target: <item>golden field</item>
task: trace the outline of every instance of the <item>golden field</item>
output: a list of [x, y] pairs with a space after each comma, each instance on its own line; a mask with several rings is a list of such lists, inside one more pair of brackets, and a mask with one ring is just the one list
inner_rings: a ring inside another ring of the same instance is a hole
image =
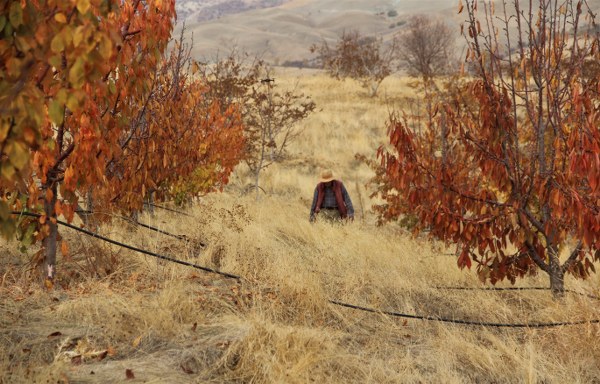
[[[569, 292], [563, 300], [554, 302], [548, 290], [505, 291], [439, 289], [445, 287], [484, 288], [474, 272], [458, 270], [452, 249], [423, 237], [415, 238], [395, 224], [376, 227], [367, 184], [373, 172], [354, 158], [357, 153], [373, 158], [377, 147], [385, 142], [387, 115], [413, 93], [402, 78], [385, 79], [377, 98], [371, 98], [353, 82], [337, 82], [318, 71], [278, 69], [274, 76], [282, 89], [294, 86], [317, 102], [317, 111], [302, 123], [303, 135], [292, 143], [286, 160], [267, 169], [261, 176], [262, 193], [242, 193], [252, 181], [244, 165], [237, 169], [224, 193], [208, 194], [186, 210], [190, 217], [163, 210], [141, 216], [140, 221], [189, 238], [186, 242], [117, 220], [100, 230], [104, 236], [158, 253], [244, 277], [239, 281], [131, 252], [63, 228], [62, 235], [69, 240], [69, 257], [60, 259], [58, 282], [49, 293], [31, 276], [30, 254], [20, 254], [15, 243], [2, 243], [0, 269], [0, 383], [11, 383], [472, 383], [600, 383], [600, 327], [597, 323], [549, 328], [506, 328], [456, 324], [396, 317], [333, 305], [331, 300], [397, 313], [494, 323], [548, 323], [600, 319], [599, 301]], [[355, 222], [342, 226], [308, 222], [310, 204], [319, 170], [331, 167], [347, 186], [357, 213]], [[599, 296], [600, 278], [596, 275], [585, 282], [567, 278], [566, 288]], [[547, 287], [545, 275], [517, 281], [519, 287]]]

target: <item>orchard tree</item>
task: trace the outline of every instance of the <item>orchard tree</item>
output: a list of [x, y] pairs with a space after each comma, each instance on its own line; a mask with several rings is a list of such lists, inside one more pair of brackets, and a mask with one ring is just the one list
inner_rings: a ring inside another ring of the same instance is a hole
[[416, 117], [413, 122], [421, 132], [421, 105], [425, 107], [425, 116], [431, 118], [433, 111], [433, 105], [448, 97], [447, 93], [454, 91], [454, 83], [456, 79], [452, 76], [444, 78], [442, 87], [438, 86], [439, 80], [442, 76], [451, 75], [457, 71], [457, 59], [455, 53], [455, 43], [456, 35], [444, 20], [424, 15], [416, 15], [410, 19], [403, 31], [397, 36], [398, 44], [398, 56], [401, 68], [405, 69], [410, 76], [419, 80], [410, 84], [413, 88], [423, 91], [423, 100], [418, 99], [421, 95], [415, 91], [411, 105], [412, 115]]
[[148, 200], [151, 194], [159, 200], [174, 199], [180, 205], [198, 195], [222, 188], [228, 181], [228, 177], [244, 155], [245, 141], [239, 106], [234, 104], [221, 108], [219, 100], [208, 96], [208, 85], [197, 75], [200, 65], [191, 58], [192, 46], [184, 41], [185, 26], [171, 51], [150, 76], [152, 85], [134, 114], [133, 122], [120, 142], [123, 153], [109, 165], [109, 182], [111, 189], [106, 191], [109, 195], [104, 198], [122, 210], [128, 211], [141, 209], [144, 200]]
[[289, 143], [297, 138], [302, 133], [297, 123], [306, 118], [314, 111], [316, 104], [309, 98], [298, 92], [294, 89], [282, 91], [278, 90], [274, 79], [270, 77], [268, 67], [261, 82], [252, 88], [252, 94], [251, 103], [246, 106], [247, 112], [245, 118], [248, 141], [246, 162], [254, 175], [254, 187], [259, 198], [259, 181], [261, 171], [282, 158]]
[[402, 67], [406, 69], [407, 73], [412, 76], [421, 78], [425, 85], [429, 84], [434, 78], [452, 73], [457, 68], [451, 68], [456, 61], [454, 54], [456, 34], [448, 25], [444, 20], [422, 15], [417, 15], [411, 18], [401, 34], [397, 36], [398, 46], [398, 57]]
[[[476, 70], [474, 77], [467, 78], [461, 92], [455, 93], [453, 99], [438, 106], [428, 134], [420, 136], [414, 134], [396, 114], [389, 121], [390, 149], [380, 148], [378, 152], [382, 167], [377, 179], [380, 194], [386, 202], [377, 208], [383, 220], [392, 220], [410, 213], [418, 218], [416, 230], [429, 229], [432, 236], [460, 246], [458, 266], [470, 268], [474, 262], [481, 280], [493, 283], [505, 279], [515, 282], [517, 278], [543, 270], [549, 277], [551, 290], [557, 297], [563, 294], [565, 273], [585, 279], [594, 269], [593, 262], [600, 258], [600, 112], [599, 76], [587, 73], [586, 68], [599, 60], [599, 43], [592, 13], [585, 1], [565, 0], [543, 0], [523, 6], [519, 1], [486, 2], [472, 0], [459, 3], [459, 10], [468, 17], [463, 27], [468, 43], [468, 60]], [[447, 126], [442, 141], [436, 133], [442, 124]]]
[[258, 197], [260, 172], [273, 163], [281, 160], [289, 143], [297, 138], [301, 133], [298, 123], [310, 115], [316, 107], [314, 102], [295, 88], [279, 91], [276, 79], [272, 78], [272, 71], [266, 63], [258, 57], [238, 52], [234, 47], [224, 58], [217, 57], [213, 62], [200, 65], [200, 74], [208, 86], [206, 101], [217, 101], [222, 110], [234, 106], [239, 111], [244, 125], [245, 145], [244, 159], [254, 176], [254, 186]]
[[57, 216], [62, 215], [71, 222], [79, 197], [87, 195], [106, 210], [134, 210], [139, 208], [148, 192], [154, 189], [166, 194], [195, 171], [206, 183], [194, 191], [205, 191], [225, 181], [232, 168], [239, 160], [244, 143], [239, 115], [233, 108], [223, 113], [217, 104], [207, 106], [199, 101], [205, 93], [205, 84], [189, 78], [183, 67], [190, 62], [188, 53], [182, 47], [164, 61], [162, 54], [169, 40], [175, 14], [173, 1], [82, 1], [75, 2], [5, 2], [0, 25], [5, 38], [0, 45], [3, 62], [0, 86], [8, 91], [0, 98], [2, 111], [2, 205], [0, 209], [3, 233], [10, 236], [16, 222], [9, 211], [29, 210], [42, 213], [40, 220], [20, 220], [17, 234], [25, 245], [35, 240], [44, 240], [42, 248], [46, 281], [50, 287], [55, 276], [56, 254], [59, 242]]
[[43, 213], [39, 221], [28, 224], [25, 236], [43, 240], [44, 268], [47, 284], [51, 286], [55, 273], [58, 237], [57, 216], [62, 214], [71, 221], [78, 198], [78, 192], [87, 190], [89, 186], [106, 183], [106, 164], [121, 153], [119, 142], [123, 132], [130, 125], [129, 112], [149, 84], [148, 71], [156, 65], [169, 38], [175, 13], [173, 1], [127, 1], [79, 0], [74, 1], [6, 1], [2, 3], [0, 30], [3, 37], [0, 44], [1, 65], [0, 92], [2, 158], [0, 184], [3, 192], [2, 225], [5, 236], [14, 229], [15, 219], [10, 216], [10, 210], [31, 210]]
[[349, 32], [344, 31], [332, 48], [325, 39], [319, 44], [315, 44], [310, 47], [310, 51], [317, 55], [317, 59], [322, 67], [327, 71], [329, 75], [337, 79], [351, 78], [359, 82], [365, 88], [369, 90], [372, 97], [376, 96], [381, 82], [395, 71], [397, 66], [398, 40], [395, 38], [385, 44], [381, 37], [363, 36], [355, 30]]

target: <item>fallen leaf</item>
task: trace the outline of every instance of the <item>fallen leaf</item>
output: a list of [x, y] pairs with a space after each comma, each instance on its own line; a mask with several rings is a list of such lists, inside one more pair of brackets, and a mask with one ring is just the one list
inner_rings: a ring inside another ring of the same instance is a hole
[[126, 379], [135, 379], [135, 374], [134, 376], [133, 370], [129, 369], [126, 369], [125, 371]]
[[142, 338], [142, 335], [139, 336], [135, 339], [133, 340], [132, 345], [133, 348], [137, 348], [141, 342]]
[[71, 358], [71, 363], [75, 365], [80, 365], [82, 362], [82, 356], [80, 355], [76, 355]]
[[187, 374], [193, 374], [194, 372], [193, 370], [188, 367], [184, 364], [182, 363], [180, 366], [183, 371]]
[[197, 327], [197, 322], [195, 322], [192, 327], [191, 329], [192, 331], [196, 331]]
[[110, 345], [107, 349], [107, 353], [109, 357], [114, 357], [117, 353], [116, 349], [111, 346]]
[[104, 351], [100, 353], [96, 356], [96, 360], [99, 361], [103, 360], [108, 355], [108, 351]]
[[63, 334], [59, 331], [57, 331], [52, 333], [47, 336], [49, 338], [61, 336]]

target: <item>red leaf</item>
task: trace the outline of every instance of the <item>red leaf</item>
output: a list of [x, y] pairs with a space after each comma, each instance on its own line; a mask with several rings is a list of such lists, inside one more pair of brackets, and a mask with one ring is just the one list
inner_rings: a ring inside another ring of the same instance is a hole
[[126, 379], [130, 380], [131, 379], [135, 379], [135, 376], [133, 370], [129, 369], [126, 369], [125, 371]]

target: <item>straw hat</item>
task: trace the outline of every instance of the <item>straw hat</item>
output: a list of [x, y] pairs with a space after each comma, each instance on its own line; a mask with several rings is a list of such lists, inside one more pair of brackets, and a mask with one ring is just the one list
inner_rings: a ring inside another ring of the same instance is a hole
[[331, 169], [327, 169], [322, 171], [320, 177], [319, 182], [323, 182], [325, 183], [334, 180], [334, 178], [333, 173]]

